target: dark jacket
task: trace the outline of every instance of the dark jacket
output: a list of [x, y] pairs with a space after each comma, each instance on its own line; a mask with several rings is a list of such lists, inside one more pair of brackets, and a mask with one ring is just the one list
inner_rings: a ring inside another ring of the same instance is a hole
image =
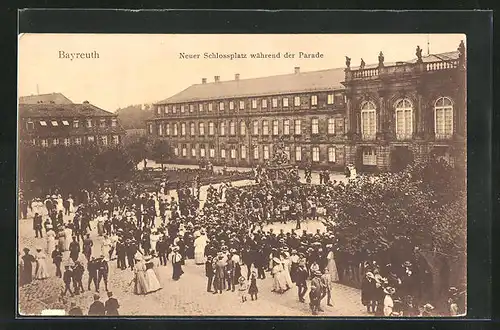
[[88, 314], [90, 316], [104, 316], [105, 314], [105, 308], [104, 304], [100, 301], [94, 301], [90, 306]]
[[108, 299], [105, 304], [105, 309], [106, 315], [111, 315], [115, 316], [119, 315], [118, 310], [118, 309], [120, 306], [117, 299], [111, 297], [111, 298]]

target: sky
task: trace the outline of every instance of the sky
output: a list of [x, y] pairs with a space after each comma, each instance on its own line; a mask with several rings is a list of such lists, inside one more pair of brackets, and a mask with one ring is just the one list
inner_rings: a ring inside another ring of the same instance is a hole
[[[240, 73], [240, 79], [292, 73], [295, 67], [300, 67], [301, 72], [345, 67], [345, 55], [351, 58], [351, 66], [358, 66], [362, 57], [367, 64], [378, 63], [378, 54], [382, 50], [386, 63], [414, 59], [417, 44], [423, 49], [423, 55], [427, 54], [427, 42], [431, 54], [455, 51], [462, 39], [465, 43], [466, 36], [459, 34], [356, 34], [347, 35], [325, 34], [239, 35], [191, 35], [173, 34], [165, 35], [127, 34], [20, 34], [18, 41], [19, 54], [18, 61], [18, 96], [60, 92], [77, 104], [85, 101], [112, 112], [129, 105], [158, 102], [169, 97], [206, 78], [208, 82], [214, 82], [214, 76], [220, 76], [220, 81], [233, 80], [236, 73]], [[204, 53], [213, 53], [224, 54], [247, 54], [247, 59], [204, 59]], [[98, 53], [99, 58], [83, 58], [75, 59], [61, 58], [61, 53]], [[250, 53], [280, 53], [280, 59], [250, 59]], [[298, 58], [299, 52], [323, 54], [322, 58]], [[180, 53], [201, 55], [198, 59], [180, 59]], [[283, 58], [286, 52], [295, 54], [295, 58]]]

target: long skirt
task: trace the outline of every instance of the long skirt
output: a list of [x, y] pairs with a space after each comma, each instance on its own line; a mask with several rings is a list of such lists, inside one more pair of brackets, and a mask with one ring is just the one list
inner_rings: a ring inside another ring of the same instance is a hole
[[149, 293], [157, 291], [161, 289], [162, 288], [156, 275], [153, 269], [148, 269], [145, 274], [146, 288], [146, 293]]
[[274, 274], [273, 285], [273, 291], [278, 292], [283, 292], [287, 290], [287, 286], [286, 281], [283, 270], [282, 272], [281, 272]]
[[50, 256], [55, 249], [56, 243], [56, 242], [53, 236], [49, 236], [47, 239], [47, 254]]
[[178, 262], [173, 264], [173, 274], [172, 278], [175, 280], [178, 280], [182, 275], [184, 273], [181, 266], [181, 262]]
[[45, 259], [40, 259], [36, 262], [38, 262], [38, 266], [37, 267], [35, 277], [37, 279], [45, 279], [49, 277], [49, 274], [47, 265]]
[[104, 225], [103, 223], [99, 221], [98, 223], [97, 221], [97, 225], [98, 235], [101, 236], [104, 234]]
[[194, 252], [194, 256], [195, 262], [197, 265], [203, 264], [205, 263], [204, 248], [203, 249], [199, 248], [195, 248]]
[[139, 294], [139, 295], [148, 293], [147, 292], [147, 285], [145, 275], [143, 271], [138, 271], [135, 275], [135, 285], [134, 290], [135, 294]]
[[329, 259], [328, 262], [328, 268], [331, 279], [334, 282], [338, 282], [339, 280], [338, 272], [335, 260], [333, 259]]

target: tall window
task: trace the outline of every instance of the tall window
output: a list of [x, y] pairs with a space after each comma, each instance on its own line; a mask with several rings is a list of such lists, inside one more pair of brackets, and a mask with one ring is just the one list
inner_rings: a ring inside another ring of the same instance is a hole
[[374, 103], [370, 101], [364, 101], [361, 106], [361, 128], [362, 138], [366, 140], [371, 140], [375, 139], [376, 133], [376, 108]]
[[257, 121], [253, 121], [253, 135], [258, 135], [259, 133], [259, 122]]
[[330, 104], [334, 104], [334, 94], [328, 94], [327, 99], [327, 104], [332, 105]]
[[185, 105], [181, 105], [181, 113], [184, 113], [185, 111]]
[[164, 110], [165, 114], [168, 114], [170, 109], [170, 106], [169, 105], [165, 105], [164, 107], [165, 111]]
[[317, 106], [317, 95], [312, 95], [311, 98], [311, 105], [313, 106]]
[[215, 156], [215, 149], [213, 145], [211, 145], [209, 151], [209, 156], [210, 158], [214, 158]]
[[111, 125], [112, 127], [116, 127], [117, 125], [117, 119], [115, 118], [114, 117], [111, 121]]
[[193, 136], [195, 135], [195, 123], [190, 123], [190, 135]]
[[173, 135], [176, 136], [178, 135], [178, 124], [176, 123], [174, 124], [173, 125]]
[[259, 158], [259, 151], [258, 146], [254, 146], [253, 151], [253, 156], [255, 160], [258, 160]]
[[158, 134], [159, 136], [163, 136], [163, 126], [160, 122], [160, 124], [158, 124]]
[[160, 115], [161, 113], [161, 106], [157, 106], [157, 114]]
[[235, 129], [235, 123], [234, 121], [230, 121], [230, 135], [234, 135], [236, 134]]
[[319, 158], [320, 152], [319, 147], [313, 147], [312, 150], [312, 160], [315, 162], [319, 162]]
[[263, 120], [262, 123], [262, 135], [269, 135], [269, 122], [267, 120]]
[[234, 146], [232, 146], [231, 149], [230, 154], [231, 152], [231, 159], [235, 159], [236, 157], [236, 150]]
[[453, 133], [453, 104], [450, 98], [444, 97], [440, 97], [435, 103], [434, 112], [435, 110], [435, 136], [439, 139], [450, 138]]
[[289, 119], [285, 119], [283, 123], [283, 134], [285, 135], [289, 135], [290, 133], [290, 121]]
[[229, 108], [230, 110], [234, 110], [234, 101], [230, 101], [229, 104]]
[[289, 105], [289, 101], [288, 97], [284, 97], [283, 100], [283, 107], [288, 107]]
[[333, 118], [329, 118], [328, 121], [328, 134], [335, 134], [335, 119]]
[[41, 144], [43, 147], [47, 147], [48, 145], [48, 140], [46, 139], [42, 139], [41, 142]]
[[277, 98], [273, 98], [272, 101], [272, 107], [275, 108], [278, 106], [278, 102]]
[[208, 111], [211, 111], [209, 112], [213, 111], [213, 103], [209, 103], [208, 106]]
[[177, 156], [179, 155], [179, 148], [178, 147], [174, 147], [174, 155]]
[[301, 133], [301, 121], [300, 119], [296, 119], [294, 122], [294, 134], [296, 135], [300, 135]]
[[165, 131], [166, 135], [166, 136], [170, 136], [170, 132], [171, 134], [170, 129], [170, 123], [167, 123], [166, 126], [166, 133]]
[[177, 111], [177, 106], [176, 105], [172, 105], [172, 113], [176, 113]]
[[205, 156], [206, 158], [206, 152], [205, 145], [200, 145], [200, 157], [204, 158]]
[[149, 124], [148, 126], [149, 130], [149, 134], [153, 134], [153, 124]]
[[302, 157], [302, 148], [300, 146], [296, 146], [295, 149], [295, 159], [297, 162], [301, 161]]
[[363, 165], [376, 165], [376, 149], [372, 147], [368, 147], [363, 149], [363, 155], [362, 162], [363, 160]]
[[75, 144], [77, 145], [81, 145], [82, 141], [80, 137], [76, 137], [74, 140]]
[[220, 157], [222, 158], [226, 158], [226, 153], [225, 149], [221, 149], [220, 152]]
[[407, 99], [402, 99], [397, 102], [395, 107], [396, 123], [396, 135], [397, 139], [402, 140], [409, 139], [412, 137], [413, 129], [412, 106], [411, 102]]
[[278, 135], [279, 133], [279, 124], [278, 120], [273, 120], [273, 125], [272, 123], [273, 127], [273, 135]]
[[220, 102], [219, 105], [219, 110], [222, 111], [224, 110], [224, 102]]
[[119, 145], [119, 136], [117, 135], [113, 135], [113, 144], [117, 145], [118, 143]]
[[240, 135], [244, 136], [245, 134], [246, 136], [246, 125], [244, 121], [241, 121], [240, 124]]
[[103, 135], [102, 137], [101, 135], [101, 139], [102, 145], [107, 145], [108, 143], [107, 136]]
[[301, 100], [299, 96], [295, 96], [297, 97], [294, 97], [294, 106], [300, 106], [301, 104]]
[[199, 106], [199, 112], [203, 112], [204, 108], [203, 104], [200, 103]]
[[269, 158], [269, 146], [265, 145], [263, 147], [263, 156], [264, 160], [268, 160]]
[[267, 108], [267, 99], [262, 99], [261, 103], [261, 107], [263, 108]]
[[181, 123], [181, 136], [185, 136], [186, 134], [186, 125], [185, 123]]
[[226, 124], [225, 122], [221, 122], [220, 125], [220, 134], [221, 136], [225, 136], [226, 132]]
[[239, 109], [244, 109], [245, 107], [245, 102], [243, 101], [239, 101]]
[[285, 146], [285, 150], [284, 151], [287, 157], [287, 159], [290, 159], [290, 146]]
[[190, 113], [193, 113], [194, 111], [194, 104], [190, 104], [189, 109]]
[[87, 139], [88, 142], [91, 143], [95, 142], [95, 137], [93, 136], [88, 136]]
[[200, 136], [204, 136], [205, 134], [205, 127], [203, 122], [200, 122], [199, 125], [199, 134]]
[[87, 128], [91, 128], [92, 126], [92, 120], [91, 119], [87, 119], [86, 122]]
[[79, 128], [79, 120], [74, 120], [73, 123], [73, 128]]
[[336, 162], [336, 148], [334, 147], [329, 147], [328, 150], [328, 161], [331, 162]]
[[241, 147], [241, 156], [240, 154], [241, 159], [246, 159], [246, 147], [247, 146], [243, 145]]
[[64, 138], [64, 142], [63, 142], [65, 146], [69, 146], [70, 144], [70, 138]]
[[196, 148], [193, 146], [191, 149], [191, 157], [195, 158], [196, 156]]
[[187, 156], [187, 149], [186, 145], [182, 145], [182, 156], [185, 157]]
[[101, 128], [105, 128], [106, 126], [106, 120], [104, 119], [100, 119], [100, 126]]
[[318, 134], [319, 132], [319, 122], [318, 118], [312, 118], [311, 123], [311, 133], [314, 134]]
[[252, 99], [251, 103], [252, 109], [256, 109], [257, 107], [257, 101], [256, 99]]
[[212, 136], [216, 133], [215, 132], [214, 122], [209, 122], [209, 135]]

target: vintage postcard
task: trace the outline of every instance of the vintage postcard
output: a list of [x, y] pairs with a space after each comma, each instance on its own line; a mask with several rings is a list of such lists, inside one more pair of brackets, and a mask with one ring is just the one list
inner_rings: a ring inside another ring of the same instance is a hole
[[20, 34], [18, 41], [19, 58], [18, 103], [19, 196], [18, 235], [18, 311], [21, 316], [196, 316], [389, 317], [394, 318], [465, 315], [467, 298], [466, 93], [467, 56], [465, 35], [453, 34], [221, 34]]

